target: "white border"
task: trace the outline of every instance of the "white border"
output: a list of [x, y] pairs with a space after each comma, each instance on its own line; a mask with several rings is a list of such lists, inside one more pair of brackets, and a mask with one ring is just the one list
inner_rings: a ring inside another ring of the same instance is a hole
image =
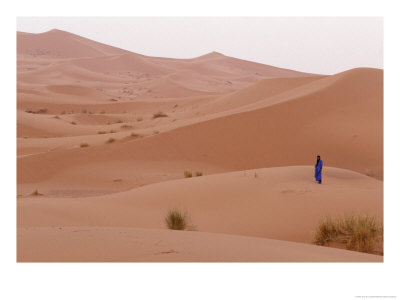
[[[399, 54], [398, 31], [400, 27], [394, 2], [388, 1], [253, 1], [161, 1], [50, 1], [21, 1], [3, 4], [1, 20], [1, 56], [5, 65], [0, 72], [2, 85], [1, 101], [5, 108], [2, 120], [2, 129], [6, 136], [2, 144], [2, 163], [1, 182], [7, 192], [2, 196], [1, 223], [1, 267], [3, 299], [187, 299], [354, 299], [356, 295], [375, 296], [400, 296], [397, 283], [399, 262], [398, 229], [398, 194], [395, 169], [399, 166], [398, 120], [399, 108]], [[15, 17], [25, 15], [62, 15], [66, 16], [125, 15], [177, 15], [218, 16], [222, 15], [295, 16], [385, 16], [385, 29], [385, 220], [385, 262], [381, 264], [15, 264], [15, 123]]]

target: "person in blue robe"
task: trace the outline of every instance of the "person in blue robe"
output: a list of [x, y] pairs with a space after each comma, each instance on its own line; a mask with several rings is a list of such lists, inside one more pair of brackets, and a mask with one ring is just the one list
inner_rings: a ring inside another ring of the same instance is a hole
[[318, 181], [319, 184], [321, 184], [322, 180], [322, 171], [323, 163], [321, 159], [320, 160], [320, 155], [317, 156], [317, 161], [315, 165], [315, 180]]

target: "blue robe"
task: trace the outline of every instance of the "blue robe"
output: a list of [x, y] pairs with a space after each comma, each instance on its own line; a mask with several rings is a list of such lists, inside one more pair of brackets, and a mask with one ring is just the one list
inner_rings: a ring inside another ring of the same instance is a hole
[[315, 166], [315, 177], [316, 181], [321, 181], [322, 179], [322, 168], [323, 164], [321, 158], [318, 163]]

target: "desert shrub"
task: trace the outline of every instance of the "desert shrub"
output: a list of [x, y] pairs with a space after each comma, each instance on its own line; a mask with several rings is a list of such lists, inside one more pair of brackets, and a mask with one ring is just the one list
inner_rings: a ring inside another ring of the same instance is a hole
[[203, 175], [202, 171], [196, 171], [195, 174], [197, 176], [202, 176]]
[[166, 224], [167, 228], [174, 230], [184, 230], [188, 226], [187, 219], [187, 213], [179, 210], [175, 208], [169, 210], [164, 220]]
[[87, 147], [90, 145], [86, 142], [82, 142], [81, 144], [80, 142], [80, 147], [83, 148], [83, 147]]
[[126, 129], [130, 129], [134, 127], [132, 126], [127, 124], [123, 124], [122, 126], [121, 124], [121, 128]]
[[115, 138], [110, 137], [106, 142], [107, 143], [111, 143], [115, 142]]
[[44, 194], [39, 193], [38, 189], [35, 189], [32, 193], [31, 195], [36, 196], [42, 195]]
[[184, 177], [187, 178], [191, 178], [192, 176], [192, 172], [188, 170], [184, 170]]
[[104, 131], [98, 131], [97, 134], [106, 134], [108, 132]]
[[48, 109], [46, 108], [41, 108], [39, 109], [34, 113], [41, 114], [47, 113]]
[[65, 110], [61, 111], [60, 115], [61, 114], [62, 115], [66, 114], [66, 111]]
[[25, 112], [35, 114], [43, 114], [47, 112], [48, 111], [47, 108], [41, 108], [37, 110], [33, 110], [29, 108], [25, 110]]
[[318, 245], [324, 245], [328, 242], [334, 240], [339, 234], [339, 229], [337, 225], [332, 219], [328, 217], [320, 222], [315, 232], [314, 237], [314, 242]]
[[77, 123], [73, 121], [71, 123], [72, 125], [76, 125]]
[[158, 112], [154, 114], [153, 115], [153, 119], [163, 117], [167, 117], [168, 115], [163, 112], [159, 111], [161, 112]]
[[136, 138], [141, 136], [141, 135], [134, 132], [133, 132], [129, 135], [132, 137]]
[[123, 123], [123, 121], [119, 119], [119, 120], [116, 121], [116, 123]]
[[383, 236], [383, 227], [382, 223], [377, 221], [376, 218], [368, 215], [356, 215], [352, 214], [352, 215], [347, 216], [333, 220], [331, 218], [327, 218], [321, 221], [317, 227], [314, 236], [314, 242], [319, 245], [324, 245], [331, 241], [338, 242], [346, 244], [346, 248], [349, 250], [353, 250], [363, 252], [372, 253]]
[[114, 129], [110, 130], [110, 133], [116, 133], [116, 130], [112, 130]]
[[102, 110], [98, 113], [103, 114], [107, 113], [104, 111], [106, 110]]
[[59, 119], [61, 118], [57, 115], [52, 118]]
[[138, 117], [136, 120], [139, 122], [143, 120], [143, 117]]
[[158, 130], [154, 130], [153, 133], [155, 135], [160, 133], [160, 131]]
[[81, 112], [86, 114], [87, 113], [87, 109], [82, 109], [82, 111]]

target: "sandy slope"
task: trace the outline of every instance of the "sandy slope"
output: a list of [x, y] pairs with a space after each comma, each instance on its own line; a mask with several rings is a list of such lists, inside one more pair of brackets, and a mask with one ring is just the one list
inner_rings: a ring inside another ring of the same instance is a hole
[[[72, 85], [88, 87], [100, 90], [104, 95], [96, 101], [104, 101], [104, 97], [126, 100], [133, 100], [138, 98], [161, 97], [178, 97], [209, 94], [218, 94], [233, 91], [265, 78], [284, 77], [295, 77], [312, 76], [312, 74], [303, 73], [224, 56], [218, 53], [214, 53], [191, 59], [169, 59], [145, 56], [99, 43], [58, 29], [39, 34], [30, 34], [18, 32], [17, 37], [18, 71], [18, 89], [30, 89], [34, 88], [42, 93], [46, 93], [45, 89], [54, 85]], [[58, 95], [54, 101], [69, 103], [68, 99]], [[26, 100], [37, 102], [41, 99], [34, 94]], [[18, 101], [25, 101], [25, 97], [21, 97]]]
[[61, 227], [56, 228], [39, 228], [19, 229], [17, 237], [18, 246], [17, 261], [22, 262], [300, 262], [382, 262], [384, 257], [368, 254], [290, 242], [240, 236], [197, 232], [186, 232], [163, 230], [128, 228]]
[[127, 53], [128, 51], [103, 44], [60, 30], [55, 29], [44, 33], [36, 34], [20, 32], [17, 32], [17, 53], [22, 55], [45, 56], [61, 58], [72, 57], [84, 57], [99, 56], [120, 54]]
[[[90, 177], [94, 175], [97, 180], [99, 175], [76, 171], [85, 166], [105, 163], [104, 168], [108, 170], [109, 161], [120, 161], [122, 166], [117, 171], [129, 172], [138, 161], [185, 161], [179, 164], [179, 168], [188, 168], [192, 166], [213, 165], [222, 170], [239, 170], [263, 167], [309, 164], [317, 153], [321, 155], [326, 165], [350, 169], [382, 179], [383, 173], [383, 138], [382, 71], [370, 69], [356, 69], [333, 76], [320, 79], [299, 87], [281, 94], [286, 94], [273, 105], [268, 102], [277, 95], [262, 100], [263, 106], [238, 113], [218, 117], [211, 115], [201, 122], [181, 127], [165, 132], [163, 126], [173, 121], [173, 116], [152, 120], [148, 123], [147, 138], [128, 140], [110, 145], [105, 144], [107, 138], [100, 136], [96, 137], [100, 142], [92, 147], [82, 148], [62, 149], [33, 156], [21, 157], [18, 161], [18, 184], [37, 183], [50, 179], [68, 181], [60, 178], [66, 172], [75, 171], [69, 182], [80, 181], [91, 181]], [[161, 130], [161, 134], [151, 135], [153, 129]], [[101, 129], [95, 126], [93, 133]], [[212, 170], [203, 169], [206, 173]]]
[[[346, 213], [367, 213], [383, 219], [383, 189], [381, 181], [350, 171], [326, 167], [323, 177], [324, 185], [319, 185], [312, 181], [313, 168], [305, 166], [250, 170], [182, 179], [149, 185], [124, 192], [100, 196], [83, 198], [78, 196], [84, 192], [84, 187], [91, 187], [94, 183], [84, 182], [80, 190], [76, 189], [76, 198], [57, 198], [51, 195], [51, 191], [41, 190], [45, 196], [31, 197], [27, 196], [18, 198], [18, 227], [63, 226], [105, 226], [155, 228], [164, 228], [163, 219], [169, 208], [177, 207], [188, 211], [193, 225], [200, 231], [235, 234], [302, 242], [311, 242], [313, 229], [324, 216], [340, 216]], [[98, 172], [99, 177], [96, 181], [104, 189], [118, 186], [109, 175]], [[86, 174], [85, 168], [76, 171]], [[108, 182], [104, 179], [108, 176]]]
[[[330, 76], [322, 76], [283, 69], [226, 56], [215, 52], [191, 59], [174, 59], [145, 56], [99, 43], [67, 32], [54, 30], [41, 34], [17, 33], [17, 199], [19, 260], [70, 261], [192, 261], [196, 257], [203, 261], [272, 261], [380, 261], [377, 257], [307, 245], [300, 245], [293, 242], [310, 243], [313, 230], [320, 219], [327, 215], [334, 216], [353, 212], [368, 213], [383, 219], [383, 70], [359, 68]], [[172, 233], [164, 230], [163, 218], [167, 210], [174, 205], [189, 210], [192, 224], [201, 232]], [[325, 164], [322, 186], [313, 183], [313, 165], [316, 154], [321, 154]], [[206, 176], [188, 179], [182, 179], [184, 169], [203, 172]], [[45, 195], [35, 197], [30, 195], [35, 188]], [[105, 252], [91, 253], [93, 247], [101, 247]], [[152, 118], [159, 111], [166, 113], [166, 117]], [[159, 240], [174, 251], [158, 247]], [[126, 243], [138, 237], [139, 243]], [[80, 143], [89, 143], [88, 147], [80, 147]], [[109, 138], [116, 140], [107, 144]]]

